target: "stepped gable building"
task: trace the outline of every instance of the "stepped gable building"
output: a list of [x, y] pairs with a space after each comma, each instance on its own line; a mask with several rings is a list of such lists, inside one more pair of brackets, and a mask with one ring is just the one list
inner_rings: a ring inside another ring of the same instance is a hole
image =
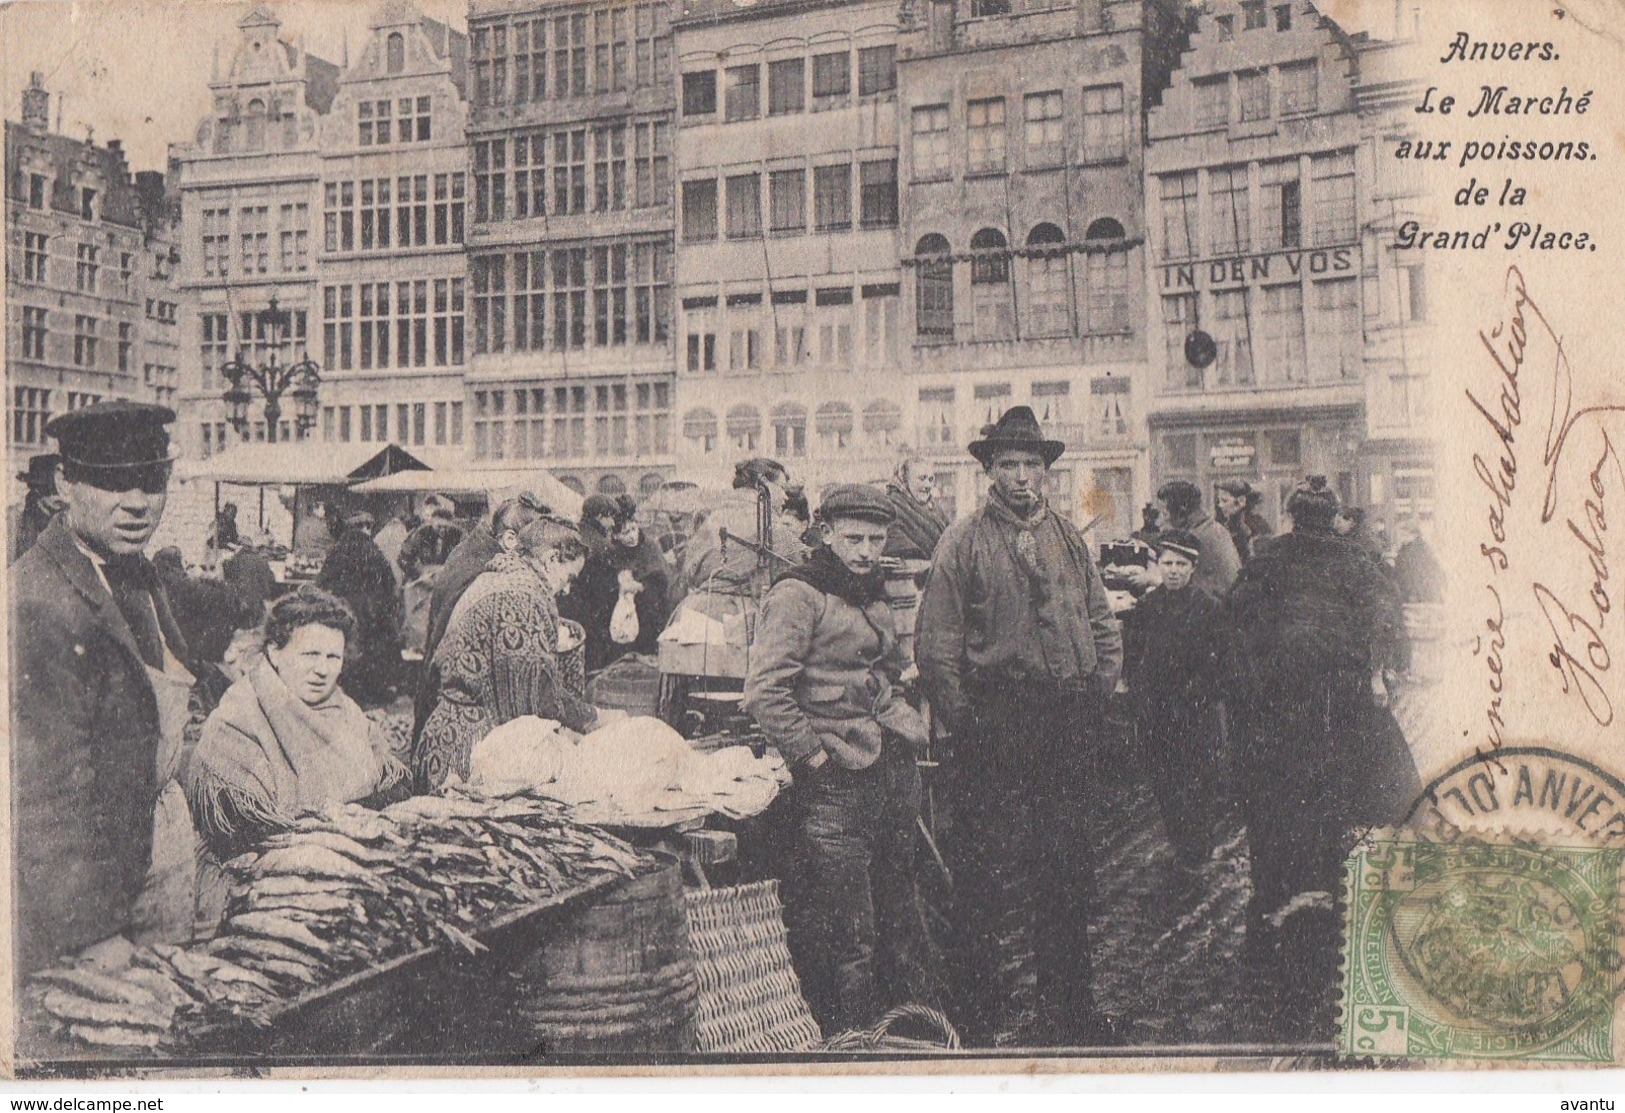
[[7, 415], [10, 428], [7, 475], [14, 502], [22, 496], [21, 486], [11, 477], [26, 469], [30, 455], [55, 450], [43, 427], [53, 416], [100, 401], [121, 398], [173, 403], [177, 382], [179, 300], [169, 285], [174, 263], [174, 206], [161, 171], [131, 175], [119, 140], [101, 145], [50, 130], [50, 98], [41, 73], [34, 73], [22, 96], [21, 122], [5, 121], [5, 204], [7, 221], [6, 324]]
[[1264, 516], [1279, 523], [1286, 494], [1307, 472], [1329, 475], [1344, 501], [1376, 509], [1431, 512], [1432, 480], [1421, 429], [1427, 411], [1420, 352], [1424, 291], [1420, 271], [1394, 258], [1392, 229], [1414, 203], [1419, 185], [1391, 155], [1407, 90], [1393, 46], [1350, 36], [1306, 1], [1218, 0], [1202, 15], [1161, 106], [1150, 111], [1146, 159], [1152, 287], [1155, 325], [1150, 424], [1153, 478], [1189, 478], [1206, 490], [1227, 477], [1247, 478], [1264, 492]]
[[893, 0], [765, 0], [693, 0], [674, 23], [680, 86], [677, 149], [680, 202], [678, 276], [681, 317], [678, 359], [682, 457], [689, 472], [723, 474], [732, 462], [755, 454], [779, 458], [815, 493], [825, 483], [884, 479], [906, 437], [899, 362], [903, 296], [899, 249], [897, 7]]
[[472, 173], [468, 255], [470, 311], [467, 395], [471, 455], [483, 464], [541, 462], [567, 484], [585, 492], [653, 491], [672, 469], [674, 404], [672, 159], [674, 92], [669, 4], [664, 0], [578, 4], [524, 0], [472, 0], [469, 17], [472, 94], [468, 130]]
[[1147, 404], [1146, 229], [1143, 180], [1144, 114], [1157, 98], [1186, 29], [1167, 0], [911, 0], [903, 5], [898, 50], [903, 311], [901, 333], [913, 440], [942, 460], [938, 486], [962, 515], [984, 498], [986, 483], [963, 447], [1011, 405], [1028, 404], [1069, 451], [1052, 471], [1051, 503], [1080, 523], [1095, 519], [1099, 538], [1126, 535], [1136, 524], [1133, 507], [1146, 495], [1144, 411]]
[[[274, 296], [288, 320], [287, 342], [277, 356], [282, 363], [295, 362], [307, 353], [327, 367], [314, 329], [320, 321], [317, 258], [318, 215], [322, 206], [320, 144], [322, 117], [334, 103], [340, 68], [281, 38], [281, 23], [269, 8], [260, 5], [239, 22], [240, 38], [229, 64], [211, 80], [212, 111], [198, 126], [194, 144], [174, 149], [182, 211], [180, 284], [192, 306], [191, 321], [182, 327], [191, 334], [180, 394], [184, 424], [177, 437], [190, 454], [204, 458], [242, 438], [230, 428], [221, 396], [228, 385], [220, 370], [236, 356], [263, 362], [272, 350], [265, 310]], [[259, 400], [247, 436], [255, 441], [268, 439]], [[291, 406], [285, 405], [276, 440], [293, 439]]]
[[336, 93], [318, 128], [319, 215], [312, 208], [313, 250], [320, 295], [312, 304], [312, 327], [320, 326], [319, 358], [323, 374], [319, 435], [324, 442], [392, 442], [412, 448], [445, 449], [447, 457], [461, 455], [464, 447], [464, 375], [469, 352], [467, 321], [469, 298], [465, 249], [469, 219], [468, 147], [466, 137], [468, 56], [466, 36], [422, 15], [403, 0], [390, 0], [371, 19], [368, 38], [339, 78]]

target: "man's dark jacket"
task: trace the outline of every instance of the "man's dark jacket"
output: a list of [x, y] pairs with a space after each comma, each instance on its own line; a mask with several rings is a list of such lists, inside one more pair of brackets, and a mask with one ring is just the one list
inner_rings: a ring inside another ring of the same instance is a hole
[[[12, 816], [18, 969], [24, 973], [125, 930], [149, 866], [157, 784], [159, 723], [156, 699], [133, 634], [90, 559], [76, 546], [64, 515], [58, 516], [11, 570]], [[185, 659], [184, 643], [154, 574], [150, 584], [162, 631], [173, 653]]]

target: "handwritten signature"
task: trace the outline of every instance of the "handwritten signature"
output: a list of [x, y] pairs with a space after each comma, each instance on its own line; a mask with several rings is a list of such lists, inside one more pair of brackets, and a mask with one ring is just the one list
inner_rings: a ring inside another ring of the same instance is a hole
[[[1492, 607], [1472, 651], [1484, 663], [1487, 692], [1480, 759], [1490, 762], [1504, 743], [1506, 613], [1499, 578], [1510, 570], [1506, 542], [1519, 476], [1519, 435], [1525, 414], [1526, 361], [1534, 350], [1551, 349], [1551, 403], [1541, 461], [1546, 473], [1540, 519], [1543, 526], [1562, 516], [1562, 539], [1575, 546], [1588, 571], [1588, 586], [1580, 597], [1536, 579], [1529, 586], [1553, 637], [1546, 656], [1565, 694], [1575, 697], [1598, 725], [1610, 726], [1616, 713], [1603, 679], [1613, 665], [1607, 624], [1612, 612], [1607, 500], [1611, 484], [1625, 491], [1625, 468], [1606, 424], [1611, 414], [1625, 413], [1625, 405], [1598, 405], [1575, 409], [1573, 373], [1562, 338], [1530, 290], [1518, 266], [1506, 271], [1503, 293], [1507, 308], [1503, 320], [1478, 336], [1495, 367], [1494, 388], [1482, 397], [1469, 387], [1466, 396], [1495, 439], [1493, 450], [1472, 455], [1473, 471], [1489, 495], [1486, 510], [1487, 537], [1478, 548], [1488, 567], [1487, 589]], [[1582, 451], [1592, 460], [1578, 504], [1568, 499], [1565, 460]], [[1596, 445], [1595, 457], [1575, 444]]]

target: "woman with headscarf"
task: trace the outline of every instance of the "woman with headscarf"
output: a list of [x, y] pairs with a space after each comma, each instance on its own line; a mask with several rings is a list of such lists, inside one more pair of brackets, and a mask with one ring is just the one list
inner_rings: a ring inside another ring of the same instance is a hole
[[[570, 592], [571, 614], [586, 630], [586, 669], [595, 672], [627, 653], [650, 654], [658, 652], [658, 639], [668, 615], [667, 600], [671, 576], [668, 564], [655, 541], [645, 536], [636, 518], [637, 504], [629, 494], [615, 500], [615, 513], [610, 523], [606, 544], [588, 554], [583, 570]], [[614, 612], [624, 590], [633, 591], [639, 632], [634, 640], [624, 643], [614, 641], [611, 628]]]
[[404, 793], [405, 765], [391, 753], [383, 732], [338, 685], [356, 619], [341, 599], [308, 584], [274, 603], [266, 619], [264, 654], [234, 683], [206, 721], [184, 773], [184, 784], [197, 826], [215, 855], [224, 860], [294, 822], [301, 814], [334, 804]]
[[1319, 961], [1335, 938], [1334, 897], [1340, 891], [1342, 863], [1360, 830], [1399, 820], [1421, 790], [1414, 759], [1389, 707], [1389, 677], [1402, 656], [1404, 622], [1391, 581], [1369, 557], [1333, 532], [1340, 501], [1323, 476], [1311, 476], [1294, 490], [1286, 507], [1293, 527], [1258, 552], [1241, 573], [1226, 602], [1233, 638], [1234, 675], [1231, 705], [1236, 749], [1236, 777], [1247, 820], [1253, 892], [1248, 917], [1249, 945], [1260, 955], [1276, 954], [1289, 965], [1291, 947], [1306, 940]]
[[[431, 664], [439, 690], [413, 751], [413, 765], [420, 789], [433, 792], [454, 776], [468, 777], [473, 747], [495, 728], [523, 715], [551, 719], [578, 733], [590, 730], [598, 715], [587, 701], [579, 629], [561, 622], [556, 601], [580, 573], [587, 553], [576, 525], [552, 516], [542, 516], [517, 530], [515, 550], [495, 556], [459, 599]], [[561, 640], [561, 629], [571, 632]]]
[[905, 451], [885, 489], [895, 514], [888, 536], [883, 556], [912, 560], [930, 560], [948, 523], [947, 517], [934, 501], [936, 478], [934, 468], [926, 461]]

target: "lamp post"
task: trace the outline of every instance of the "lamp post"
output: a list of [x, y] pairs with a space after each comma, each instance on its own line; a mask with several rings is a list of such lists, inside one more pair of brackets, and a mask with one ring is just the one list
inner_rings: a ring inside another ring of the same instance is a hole
[[256, 313], [256, 331], [268, 339], [269, 355], [263, 364], [250, 363], [246, 358], [248, 348], [239, 346], [237, 358], [224, 365], [222, 373], [230, 385], [222, 397], [228, 408], [228, 420], [240, 436], [245, 435], [250, 423], [250, 408], [255, 397], [250, 385], [263, 397], [267, 442], [275, 443], [278, 439], [283, 395], [291, 392], [294, 404], [295, 439], [300, 439], [314, 427], [318, 410], [319, 366], [305, 353], [299, 361], [286, 366], [278, 362], [278, 353], [287, 341], [291, 325], [290, 312], [280, 309], [274, 295], [267, 308]]

